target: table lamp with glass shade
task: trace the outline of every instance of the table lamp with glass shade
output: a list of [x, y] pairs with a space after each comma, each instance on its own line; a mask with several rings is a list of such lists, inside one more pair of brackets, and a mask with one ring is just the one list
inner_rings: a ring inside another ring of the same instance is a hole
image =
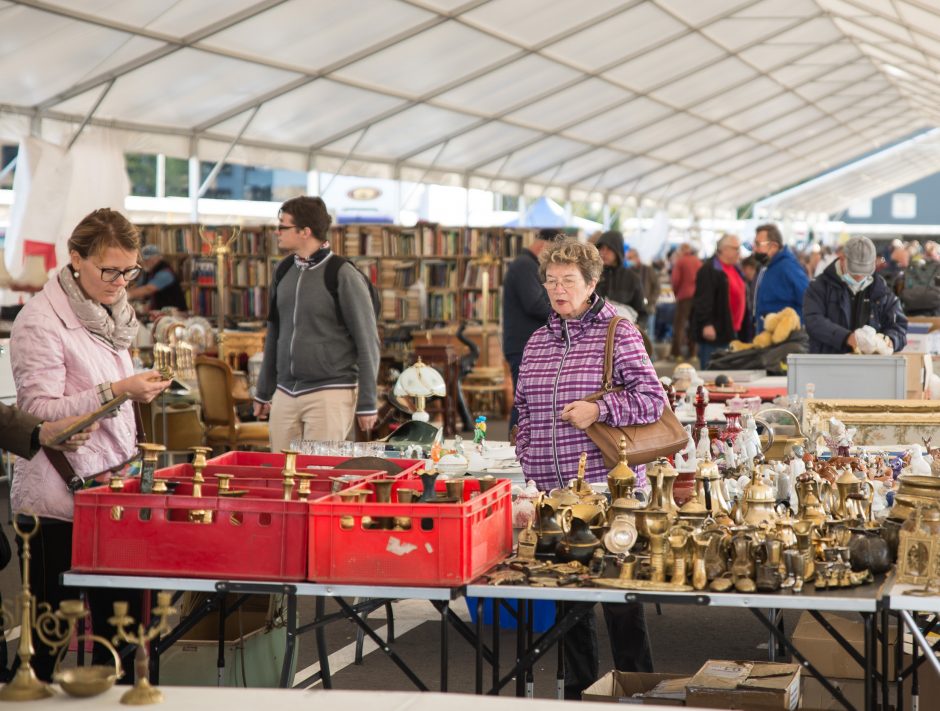
[[445, 383], [440, 373], [434, 368], [426, 364], [418, 357], [417, 362], [403, 371], [397, 380], [392, 393], [397, 397], [407, 397], [414, 398], [416, 408], [412, 414], [412, 420], [423, 422], [429, 422], [429, 415], [425, 410], [426, 399], [433, 396], [444, 397], [446, 393]]

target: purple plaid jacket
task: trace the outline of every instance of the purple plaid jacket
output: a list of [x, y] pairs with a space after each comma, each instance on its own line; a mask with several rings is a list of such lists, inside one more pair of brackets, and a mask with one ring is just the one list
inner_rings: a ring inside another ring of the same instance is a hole
[[[577, 474], [578, 461], [582, 452], [587, 452], [586, 477], [588, 481], [606, 481], [607, 470], [602, 455], [587, 435], [559, 418], [563, 406], [600, 390], [603, 374], [605, 341], [609, 322], [616, 314], [615, 309], [602, 298], [595, 297], [595, 302], [581, 318], [564, 321], [553, 312], [547, 324], [533, 334], [525, 348], [514, 402], [519, 414], [516, 450], [527, 480], [534, 480], [542, 491], [565, 485]], [[614, 359], [614, 385], [625, 385], [623, 392], [606, 394], [598, 403], [600, 410], [599, 420], [612, 426], [652, 423], [659, 419], [666, 404], [665, 394], [635, 326], [626, 320], [617, 325]], [[639, 470], [637, 486], [645, 485], [645, 475]]]

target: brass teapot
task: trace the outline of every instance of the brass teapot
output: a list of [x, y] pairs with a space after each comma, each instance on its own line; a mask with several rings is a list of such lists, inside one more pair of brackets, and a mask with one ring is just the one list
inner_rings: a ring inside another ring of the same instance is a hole
[[675, 521], [678, 515], [678, 507], [675, 502], [673, 494], [673, 487], [678, 476], [678, 472], [665, 458], [661, 458], [648, 467], [647, 476], [651, 483], [652, 489], [648, 508], [660, 509], [667, 512], [670, 521]]
[[776, 501], [776, 492], [775, 487], [764, 483], [759, 468], [755, 468], [751, 481], [745, 488], [741, 511], [741, 521], [744, 525], [757, 526], [764, 523], [775, 523], [778, 517], [775, 507]]

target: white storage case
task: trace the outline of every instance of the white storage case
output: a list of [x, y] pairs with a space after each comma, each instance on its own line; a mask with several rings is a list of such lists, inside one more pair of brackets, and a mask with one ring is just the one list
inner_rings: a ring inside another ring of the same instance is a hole
[[906, 362], [904, 356], [860, 355], [838, 354], [833, 355], [813, 354], [792, 354], [787, 357], [788, 375], [788, 394], [806, 397], [806, 385], [811, 383], [815, 385], [814, 396], [821, 399], [906, 399]]

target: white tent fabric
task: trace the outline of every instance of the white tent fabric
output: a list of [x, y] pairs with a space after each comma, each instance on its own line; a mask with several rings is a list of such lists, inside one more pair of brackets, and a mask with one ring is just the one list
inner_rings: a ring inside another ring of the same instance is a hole
[[735, 206], [793, 184], [875, 148], [934, 125], [940, 115], [940, 6], [926, 0], [423, 0], [17, 0], [0, 0], [0, 138], [19, 140], [28, 125], [37, 135], [74, 132], [82, 119], [121, 130], [127, 149], [215, 159], [241, 134], [233, 161], [520, 192], [559, 189], [575, 199], [591, 196], [616, 200], [630, 195], [660, 202]]
[[18, 198], [14, 201], [10, 223], [4, 242], [4, 259], [9, 270], [16, 278], [22, 274], [25, 242], [33, 242], [55, 245], [56, 264], [62, 265], [68, 261], [67, 242], [72, 229], [89, 212], [104, 205], [122, 209], [130, 186], [124, 167], [124, 156], [118, 145], [97, 131], [68, 151], [57, 145], [27, 136], [20, 144], [13, 188]]
[[833, 213], [845, 210], [857, 202], [878, 197], [940, 171], [940, 128], [932, 130], [843, 167], [757, 202], [754, 207], [755, 214], [768, 217], [780, 214], [807, 213]]

